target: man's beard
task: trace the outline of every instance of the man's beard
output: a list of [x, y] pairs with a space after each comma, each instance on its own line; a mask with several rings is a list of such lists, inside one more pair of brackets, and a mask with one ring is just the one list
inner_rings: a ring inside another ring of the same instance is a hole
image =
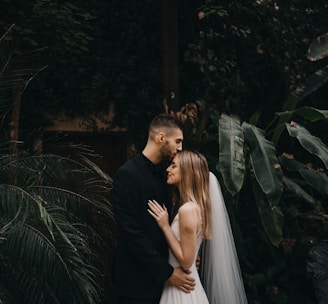
[[160, 152], [162, 160], [163, 161], [171, 161], [171, 160], [174, 156], [171, 151], [169, 147], [168, 142], [164, 142], [166, 143], [161, 147]]

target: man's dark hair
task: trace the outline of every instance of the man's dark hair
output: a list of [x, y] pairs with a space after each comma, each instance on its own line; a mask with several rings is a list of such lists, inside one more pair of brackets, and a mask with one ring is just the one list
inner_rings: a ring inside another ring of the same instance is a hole
[[150, 124], [149, 128], [149, 132], [155, 132], [156, 128], [157, 129], [163, 128], [168, 130], [171, 129], [175, 129], [177, 128], [183, 131], [183, 126], [180, 121], [173, 117], [167, 114], [160, 114], [153, 118], [153, 119]]

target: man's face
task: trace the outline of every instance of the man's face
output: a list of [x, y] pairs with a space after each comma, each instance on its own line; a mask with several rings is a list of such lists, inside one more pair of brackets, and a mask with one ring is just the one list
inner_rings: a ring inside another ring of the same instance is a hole
[[181, 130], [177, 128], [168, 135], [165, 136], [165, 140], [161, 148], [160, 147], [160, 152], [163, 160], [170, 160], [175, 156], [177, 152], [182, 150], [183, 134]]

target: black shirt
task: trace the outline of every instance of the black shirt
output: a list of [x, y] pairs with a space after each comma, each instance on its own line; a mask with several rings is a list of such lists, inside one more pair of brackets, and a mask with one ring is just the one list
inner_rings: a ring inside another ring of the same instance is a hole
[[148, 212], [148, 200], [154, 199], [160, 203], [165, 205], [170, 213], [171, 207], [171, 202], [169, 196], [164, 165], [162, 164], [156, 166], [148, 159], [144, 155], [140, 153], [134, 159], [130, 160], [120, 168], [114, 178], [112, 198], [119, 235], [116, 254], [113, 266], [113, 279], [114, 285], [120, 295], [130, 296], [133, 298], [156, 298], [160, 296], [163, 287], [163, 283], [171, 276], [173, 269], [168, 263], [168, 246], [162, 232], [156, 222]]

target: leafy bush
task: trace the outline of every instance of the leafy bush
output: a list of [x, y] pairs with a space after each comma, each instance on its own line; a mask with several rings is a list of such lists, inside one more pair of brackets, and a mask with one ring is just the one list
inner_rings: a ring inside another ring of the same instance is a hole
[[0, 303], [99, 303], [103, 297], [104, 271], [112, 248], [114, 231], [111, 227], [113, 220], [108, 194], [111, 187], [111, 178], [101, 171], [91, 160], [92, 152], [82, 147], [71, 147], [72, 151], [65, 151], [68, 156], [48, 155], [39, 150], [40, 146], [34, 145], [35, 151], [25, 152], [18, 140], [20, 104], [24, 90], [37, 73], [42, 70], [33, 59], [37, 58], [39, 51], [23, 54], [15, 53], [15, 41], [11, 27], [5, 35], [0, 38], [0, 114], [2, 122], [0, 129], [0, 247]]

